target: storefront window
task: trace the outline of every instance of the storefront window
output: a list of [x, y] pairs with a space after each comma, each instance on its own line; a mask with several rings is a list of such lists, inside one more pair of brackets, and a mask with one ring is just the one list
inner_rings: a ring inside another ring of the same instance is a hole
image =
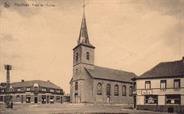
[[145, 98], [145, 104], [158, 104], [158, 96], [156, 95], [146, 95]]
[[166, 95], [166, 104], [181, 104], [181, 96], [179, 95]]
[[[26, 103], [31, 103], [31, 96], [30, 95], [26, 95]], [[23, 96], [22, 95], [22, 97], [23, 97]]]

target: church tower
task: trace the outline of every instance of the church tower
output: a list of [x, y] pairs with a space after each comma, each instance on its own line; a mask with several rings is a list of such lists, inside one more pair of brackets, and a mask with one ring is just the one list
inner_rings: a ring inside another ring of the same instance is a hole
[[77, 42], [77, 46], [73, 49], [73, 66], [75, 66], [81, 64], [90, 65], [94, 65], [94, 51], [95, 47], [90, 43], [88, 33], [86, 22], [85, 14], [83, 14], [83, 16], [81, 24], [80, 32], [79, 34], [79, 38]]
[[77, 46], [73, 48], [73, 74], [71, 82], [70, 81], [71, 86], [70, 91], [71, 96], [71, 101], [74, 103], [79, 103], [89, 101], [90, 94], [92, 94], [92, 92], [88, 92], [89, 89], [92, 90], [92, 87], [89, 87], [90, 84], [88, 83], [91, 83], [90, 77], [88, 75], [86, 71], [86, 68], [91, 69], [95, 68], [94, 67], [94, 53], [95, 47], [90, 43], [88, 33], [86, 21], [84, 5], [83, 10], [83, 14], [80, 31], [79, 36], [77, 43]]

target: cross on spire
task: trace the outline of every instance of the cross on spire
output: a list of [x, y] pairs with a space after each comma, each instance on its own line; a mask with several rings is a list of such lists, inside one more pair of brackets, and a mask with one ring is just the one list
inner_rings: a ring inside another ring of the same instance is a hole
[[85, 0], [83, 0], [83, 14], [85, 14], [85, 6], [86, 8]]

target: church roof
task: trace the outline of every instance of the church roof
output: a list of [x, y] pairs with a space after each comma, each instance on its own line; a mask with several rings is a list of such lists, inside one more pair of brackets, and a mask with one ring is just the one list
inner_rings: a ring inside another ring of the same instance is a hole
[[157, 65], [150, 70], [141, 75], [141, 76], [136, 78], [136, 79], [140, 79], [155, 78], [163, 78], [178, 77], [184, 77], [184, 57], [182, 60], [167, 62], [162, 62]]
[[60, 87], [49, 81], [36, 80], [33, 80], [29, 81], [15, 82], [11, 83], [11, 86], [15, 88], [24, 87], [31, 87], [35, 84], [37, 84], [42, 87], [56, 89], [62, 89]]
[[112, 69], [103, 67], [95, 66], [94, 65], [94, 69], [92, 69], [86, 68], [86, 70], [91, 77], [93, 78], [107, 80], [115, 81], [126, 82], [131, 82], [131, 79], [136, 77], [136, 75], [134, 73], [120, 70]]

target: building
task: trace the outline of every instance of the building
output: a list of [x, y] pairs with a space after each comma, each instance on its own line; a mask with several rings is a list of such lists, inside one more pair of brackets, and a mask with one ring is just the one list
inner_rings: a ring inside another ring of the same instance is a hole
[[[10, 84], [10, 90], [9, 94], [14, 103], [40, 103], [44, 104], [49, 103], [62, 103], [62, 98], [64, 93], [62, 89], [60, 87], [49, 81], [45, 81], [37, 80], [26, 81], [22, 80], [21, 82], [15, 82]], [[1, 103], [5, 102], [6, 96], [7, 95], [6, 88], [6, 83], [1, 83], [0, 92], [0, 101]]]
[[156, 66], [139, 77], [136, 78], [136, 94], [137, 103], [136, 101], [137, 109], [153, 110], [155, 111], [174, 112], [184, 112], [184, 58], [181, 60], [169, 62], [163, 62], [157, 65]]
[[102, 67], [97, 66], [94, 64], [95, 54], [95, 47], [90, 43], [88, 33], [86, 22], [85, 14], [83, 14], [83, 15], [80, 32], [78, 42], [76, 47], [74, 47], [73, 52], [73, 74], [72, 78], [70, 82], [70, 94], [71, 102], [74, 103], [112, 103], [129, 104], [133, 104], [133, 99], [132, 95], [133, 83], [131, 79], [137, 75], [133, 74], [135, 73], [118, 70]]

